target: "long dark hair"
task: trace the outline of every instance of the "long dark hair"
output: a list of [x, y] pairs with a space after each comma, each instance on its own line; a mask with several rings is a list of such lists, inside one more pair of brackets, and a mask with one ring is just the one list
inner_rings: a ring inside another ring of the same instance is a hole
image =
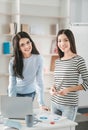
[[23, 56], [21, 51], [20, 50], [19, 46], [19, 42], [21, 38], [27, 38], [31, 41], [32, 45], [32, 49], [31, 53], [34, 54], [39, 54], [39, 53], [33, 41], [29, 35], [28, 33], [21, 31], [23, 32], [18, 32], [13, 38], [12, 40], [13, 46], [14, 60], [13, 65], [13, 69], [15, 76], [19, 77], [23, 79], [24, 78], [23, 75]]
[[65, 34], [69, 40], [70, 44], [70, 48], [72, 52], [76, 54], [77, 53], [76, 49], [75, 40], [74, 36], [71, 30], [67, 29], [63, 29], [59, 31], [56, 38], [57, 44], [58, 54], [61, 59], [64, 55], [64, 51], [63, 53], [58, 46], [58, 36], [62, 34]]

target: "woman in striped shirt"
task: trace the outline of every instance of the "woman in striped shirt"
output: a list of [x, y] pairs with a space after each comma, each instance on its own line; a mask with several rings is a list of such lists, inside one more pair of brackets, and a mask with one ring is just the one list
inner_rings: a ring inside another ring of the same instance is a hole
[[[52, 112], [66, 117], [69, 119], [74, 121], [76, 116], [78, 105], [78, 91], [81, 90], [86, 90], [88, 87], [88, 73], [86, 65], [84, 60], [81, 56], [77, 55], [76, 49], [74, 36], [71, 30], [67, 29], [63, 29], [59, 31], [57, 35], [57, 43], [58, 53], [60, 58], [56, 60], [55, 67], [54, 75], [55, 83], [53, 87], [52, 87], [50, 91], [51, 95], [51, 108]], [[79, 78], [81, 74], [82, 82], [79, 82]]]

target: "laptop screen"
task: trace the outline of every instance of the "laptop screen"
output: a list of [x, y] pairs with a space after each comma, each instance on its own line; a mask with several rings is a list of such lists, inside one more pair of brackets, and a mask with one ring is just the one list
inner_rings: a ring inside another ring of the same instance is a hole
[[24, 119], [26, 115], [31, 114], [33, 114], [33, 105], [32, 98], [30, 97], [13, 97], [5, 96], [1, 96], [1, 115], [5, 117], [6, 118], [15, 118], [16, 119], [17, 118], [22, 119], [20, 118]]

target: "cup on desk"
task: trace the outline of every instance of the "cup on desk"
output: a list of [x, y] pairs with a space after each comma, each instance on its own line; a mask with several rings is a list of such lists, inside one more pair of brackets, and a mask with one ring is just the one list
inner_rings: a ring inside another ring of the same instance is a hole
[[33, 120], [33, 115], [26, 115], [25, 118], [25, 120], [27, 127], [33, 127], [33, 123], [34, 119]]

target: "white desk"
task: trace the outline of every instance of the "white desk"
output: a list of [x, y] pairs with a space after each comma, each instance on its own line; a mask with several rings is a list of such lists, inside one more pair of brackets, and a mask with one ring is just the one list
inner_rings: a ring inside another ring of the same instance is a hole
[[[55, 124], [50, 124], [51, 119], [52, 121], [50, 113], [51, 112], [47, 113], [49, 112], [45, 113], [47, 112], [43, 113], [42, 115], [47, 116], [47, 114], [49, 118], [50, 116], [49, 120], [43, 121], [38, 123], [32, 127], [28, 128], [29, 127], [26, 127], [25, 121], [21, 122], [22, 126], [23, 127], [19, 130], [41, 130], [42, 127], [42, 130], [59, 130], [57, 129], [62, 130], [75, 130], [75, 125], [76, 127], [77, 123], [69, 120], [65, 118], [61, 118], [60, 120], [56, 121], [55, 120]], [[15, 130], [17, 129], [9, 128], [8, 128], [2, 124], [0, 124], [0, 130]], [[38, 118], [40, 115], [42, 114], [38, 114]], [[56, 118], [55, 116], [54, 120]]]
[[[47, 127], [38, 126], [36, 127], [30, 128], [23, 126], [21, 130], [41, 130], [42, 127], [42, 130], [52, 130], [50, 129], [55, 130], [59, 130], [57, 129], [62, 130], [75, 130], [75, 126], [78, 124], [69, 120], [66, 119], [64, 120], [59, 123], [57, 124], [59, 125], [54, 125], [56, 124], [49, 126], [47, 124]], [[17, 129], [9, 128], [0, 124], [0, 130], [15, 130]]]

